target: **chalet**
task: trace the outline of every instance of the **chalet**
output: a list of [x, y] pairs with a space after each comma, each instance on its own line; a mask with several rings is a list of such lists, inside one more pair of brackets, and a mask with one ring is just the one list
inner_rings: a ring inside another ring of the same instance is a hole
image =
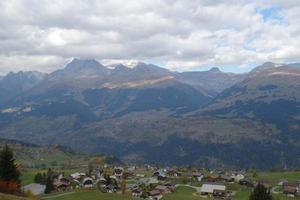
[[172, 191], [170, 187], [168, 186], [163, 185], [159, 185], [155, 187], [155, 190], [161, 191], [159, 192], [164, 195], [167, 194], [171, 193]]
[[106, 185], [107, 181], [105, 178], [101, 177], [96, 181], [96, 183], [97, 185], [104, 186]]
[[227, 182], [231, 183], [229, 182], [234, 182], [235, 180], [233, 177], [225, 175], [221, 175], [221, 177], [220, 177], [223, 181]]
[[81, 179], [79, 178], [83, 177], [87, 175], [84, 173], [79, 173], [77, 172], [70, 175], [73, 179]]
[[133, 189], [132, 191], [132, 195], [133, 197], [137, 197], [140, 198], [142, 196], [143, 192], [143, 191], [137, 188], [138, 189]]
[[167, 175], [173, 177], [177, 177], [181, 176], [182, 173], [176, 170], [172, 169], [173, 170], [168, 170], [167, 173]]
[[156, 176], [157, 178], [157, 180], [162, 181], [166, 179], [167, 178], [166, 175], [163, 170], [159, 170], [155, 172], [154, 172], [153, 176]]
[[209, 177], [205, 177], [205, 181], [210, 182], [216, 182], [220, 180], [220, 177], [218, 176], [207, 176]]
[[204, 176], [203, 174], [198, 172], [194, 172], [194, 174], [193, 172], [191, 176], [195, 179], [200, 182], [203, 180]]
[[254, 183], [249, 179], [245, 178], [239, 181], [239, 183], [240, 185], [249, 187], [253, 187], [254, 185]]
[[175, 191], [176, 187], [176, 184], [174, 183], [170, 183], [168, 182], [163, 185], [169, 187], [169, 188], [172, 192]]
[[287, 182], [283, 184], [283, 193], [287, 195], [298, 196], [300, 194], [300, 190], [299, 185], [300, 184]]
[[149, 195], [149, 199], [154, 200], [158, 200], [162, 198], [163, 197], [159, 190], [153, 190], [149, 192], [148, 195]]
[[57, 191], [66, 191], [69, 187], [70, 185], [66, 183], [59, 181], [53, 183], [54, 187]]
[[224, 190], [219, 190], [215, 189], [214, 191], [213, 189], [213, 194], [211, 194], [215, 197], [221, 198], [226, 196], [226, 191]]
[[93, 179], [88, 177], [87, 177], [83, 179], [82, 184], [84, 188], [92, 188], [94, 186], [93, 181]]
[[115, 186], [111, 184], [109, 185], [108, 185], [104, 188], [107, 193], [115, 193], [117, 190], [116, 186]]
[[121, 167], [115, 167], [114, 170], [114, 175], [119, 179], [121, 179], [123, 175], [124, 169]]
[[217, 195], [225, 194], [226, 190], [226, 186], [224, 185], [217, 184], [205, 183], [207, 184], [203, 184], [200, 191], [201, 195], [215, 195], [219, 196]]
[[235, 179], [233, 180], [237, 182], [238, 182], [243, 179], [245, 178], [244, 174], [235, 172], [236, 173], [232, 173], [231, 178]]

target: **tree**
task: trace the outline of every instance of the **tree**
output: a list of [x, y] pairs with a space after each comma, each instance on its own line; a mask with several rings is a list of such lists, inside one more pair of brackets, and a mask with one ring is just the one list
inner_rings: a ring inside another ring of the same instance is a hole
[[122, 195], [125, 195], [126, 191], [126, 182], [124, 178], [122, 179], [120, 185], [121, 183], [121, 189]]
[[51, 193], [54, 189], [53, 180], [53, 173], [51, 169], [48, 169], [46, 183], [45, 193], [47, 194]]
[[249, 198], [249, 200], [274, 200], [274, 199], [270, 193], [270, 191], [265, 187], [261, 184], [258, 184], [254, 189]]
[[0, 180], [5, 181], [12, 181], [18, 183], [20, 183], [20, 173], [16, 164], [15, 161], [12, 150], [7, 146], [9, 145], [5, 145], [3, 149], [0, 153]]
[[41, 174], [43, 173], [37, 173], [34, 178], [34, 183], [38, 183], [44, 185], [46, 184], [46, 181], [47, 177], [45, 173]]

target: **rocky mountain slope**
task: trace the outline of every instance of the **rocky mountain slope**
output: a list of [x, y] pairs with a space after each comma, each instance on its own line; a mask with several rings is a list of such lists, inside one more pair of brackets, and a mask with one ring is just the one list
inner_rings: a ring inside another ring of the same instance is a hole
[[205, 72], [172, 72], [151, 64], [139, 63], [132, 68], [119, 64], [110, 69], [94, 60], [85, 60], [75, 59], [63, 69], [51, 73], [45, 76], [40, 80], [1, 105], [0, 122], [0, 137], [13, 139], [20, 138], [25, 141], [43, 145], [56, 144], [67, 146], [83, 152], [113, 154], [127, 161], [147, 162], [183, 165], [189, 165], [193, 164], [205, 166], [256, 167], [262, 168], [281, 167], [287, 164], [292, 168], [300, 164], [299, 145], [299, 101], [299, 89], [300, 80], [298, 64], [287, 65], [266, 63], [247, 74], [224, 73], [215, 68]]

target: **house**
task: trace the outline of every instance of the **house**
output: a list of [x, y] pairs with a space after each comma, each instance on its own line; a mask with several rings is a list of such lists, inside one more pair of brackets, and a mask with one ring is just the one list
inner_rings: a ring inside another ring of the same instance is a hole
[[96, 181], [96, 184], [101, 186], [101, 187], [106, 185], [107, 181], [105, 178], [101, 177], [99, 177], [101, 178]]
[[200, 191], [201, 195], [213, 195], [215, 192], [215, 195], [220, 194], [226, 191], [226, 186], [224, 185], [217, 184], [205, 183], [207, 184], [203, 184]]
[[226, 182], [230, 182], [228, 183], [233, 182], [236, 180], [233, 178], [233, 177], [225, 175], [221, 175], [221, 179]]
[[300, 184], [287, 182], [283, 184], [283, 192], [284, 194], [289, 195], [295, 196], [300, 194], [299, 185]]
[[33, 193], [31, 194], [38, 195], [44, 194], [44, 193], [46, 186], [44, 185], [39, 184], [35, 183], [33, 183], [28, 185], [27, 185], [23, 187], [24, 192], [30, 191]]
[[159, 170], [155, 172], [154, 172], [153, 176], [156, 176], [157, 178], [157, 180], [162, 181], [166, 179], [167, 178], [165, 172], [163, 170]]
[[154, 200], [158, 200], [162, 198], [163, 197], [159, 190], [153, 190], [149, 192], [148, 195], [149, 195], [149, 199]]
[[59, 181], [54, 181], [53, 186], [54, 184], [55, 189], [58, 191], [66, 191], [70, 185], [66, 183]]
[[159, 192], [164, 195], [167, 194], [171, 193], [172, 191], [170, 187], [168, 186], [163, 185], [159, 185], [155, 187], [155, 190], [161, 191]]
[[176, 187], [176, 184], [174, 183], [170, 183], [168, 182], [163, 185], [169, 187], [169, 188], [172, 192], [175, 191]]
[[138, 198], [142, 196], [143, 192], [143, 191], [137, 188], [135, 189], [133, 189], [132, 192], [132, 196], [134, 197], [138, 197]]
[[73, 179], [81, 179], [79, 178], [83, 177], [87, 175], [84, 173], [79, 173], [77, 172], [70, 175]]
[[204, 178], [206, 179], [205, 180], [208, 182], [216, 182], [220, 180], [220, 177], [218, 176], [209, 176]]
[[213, 196], [216, 197], [221, 198], [226, 196], [226, 191], [224, 190], [219, 190], [215, 189], [213, 192]]
[[121, 167], [115, 167], [114, 170], [114, 175], [119, 179], [121, 179], [123, 175], [124, 169]]
[[194, 174], [193, 172], [191, 176], [197, 180], [197, 181], [201, 182], [203, 180], [204, 176], [203, 174], [198, 172], [194, 172]]
[[105, 191], [109, 193], [114, 193], [118, 190], [117, 189], [114, 185], [110, 184], [111, 185], [107, 185], [105, 188]]
[[238, 173], [236, 172], [237, 173], [232, 173], [231, 178], [233, 178], [235, 182], [239, 182], [241, 180], [245, 178], [245, 177], [242, 173]]
[[181, 176], [182, 173], [176, 170], [172, 169], [170, 170], [168, 170], [167, 175], [172, 177], [176, 177]]
[[92, 188], [94, 186], [93, 183], [93, 179], [88, 177], [87, 177], [83, 179], [82, 184], [84, 188]]
[[253, 187], [254, 185], [254, 183], [249, 179], [245, 178], [239, 181], [239, 183], [240, 185], [249, 187]]

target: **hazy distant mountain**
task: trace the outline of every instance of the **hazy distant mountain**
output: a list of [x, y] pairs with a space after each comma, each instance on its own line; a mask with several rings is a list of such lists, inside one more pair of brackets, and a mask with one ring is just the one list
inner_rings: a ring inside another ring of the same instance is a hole
[[246, 74], [241, 74], [225, 73], [221, 71], [217, 68], [212, 68], [212, 69], [208, 71], [198, 72], [188, 72], [178, 73], [177, 76], [178, 79], [183, 82], [193, 86], [201, 91], [205, 91], [212, 96], [215, 96], [225, 89], [226, 89], [239, 82], [243, 80], [246, 76]]
[[[300, 161], [299, 148], [300, 100], [300, 71], [297, 64], [290, 65], [266, 63], [246, 74], [225, 73], [216, 68], [203, 72], [185, 72], [181, 73], [173, 72], [151, 64], [139, 63], [130, 67], [121, 64], [107, 67], [92, 59], [85, 60], [75, 59], [63, 69], [58, 70], [46, 75], [24, 76], [32, 78], [16, 79], [12, 79], [11, 89], [18, 92], [2, 105], [0, 113], [0, 137], [15, 139], [21, 138], [25, 141], [40, 144], [59, 144], [89, 153], [103, 153], [116, 155], [124, 160], [183, 165], [197, 164], [208, 166], [232, 166], [268, 168], [281, 166], [287, 162], [291, 166], [298, 166]], [[14, 86], [14, 84], [23, 86], [21, 90]]]
[[53, 116], [76, 115], [80, 118], [86, 120], [93, 120], [122, 115], [132, 112], [139, 112], [149, 110], [157, 110], [166, 109], [171, 113], [186, 112], [197, 108], [209, 102], [211, 98], [205, 94], [188, 85], [177, 80], [170, 71], [151, 64], [139, 63], [134, 68], [128, 68], [122, 65], [117, 66], [115, 69], [109, 69], [94, 60], [83, 60], [75, 59], [63, 69], [58, 70], [46, 76], [43, 81], [33, 87], [26, 94], [19, 96], [11, 101], [7, 105], [7, 107], [29, 107], [33, 111], [25, 113], [28, 115], [41, 115]]
[[6, 101], [16, 97], [21, 94], [37, 85], [39, 83], [44, 79], [45, 75], [45, 74], [39, 72], [33, 71], [25, 72], [19, 71], [21, 72], [15, 73], [12, 72], [3, 77], [0, 81], [0, 103], [4, 103]]

